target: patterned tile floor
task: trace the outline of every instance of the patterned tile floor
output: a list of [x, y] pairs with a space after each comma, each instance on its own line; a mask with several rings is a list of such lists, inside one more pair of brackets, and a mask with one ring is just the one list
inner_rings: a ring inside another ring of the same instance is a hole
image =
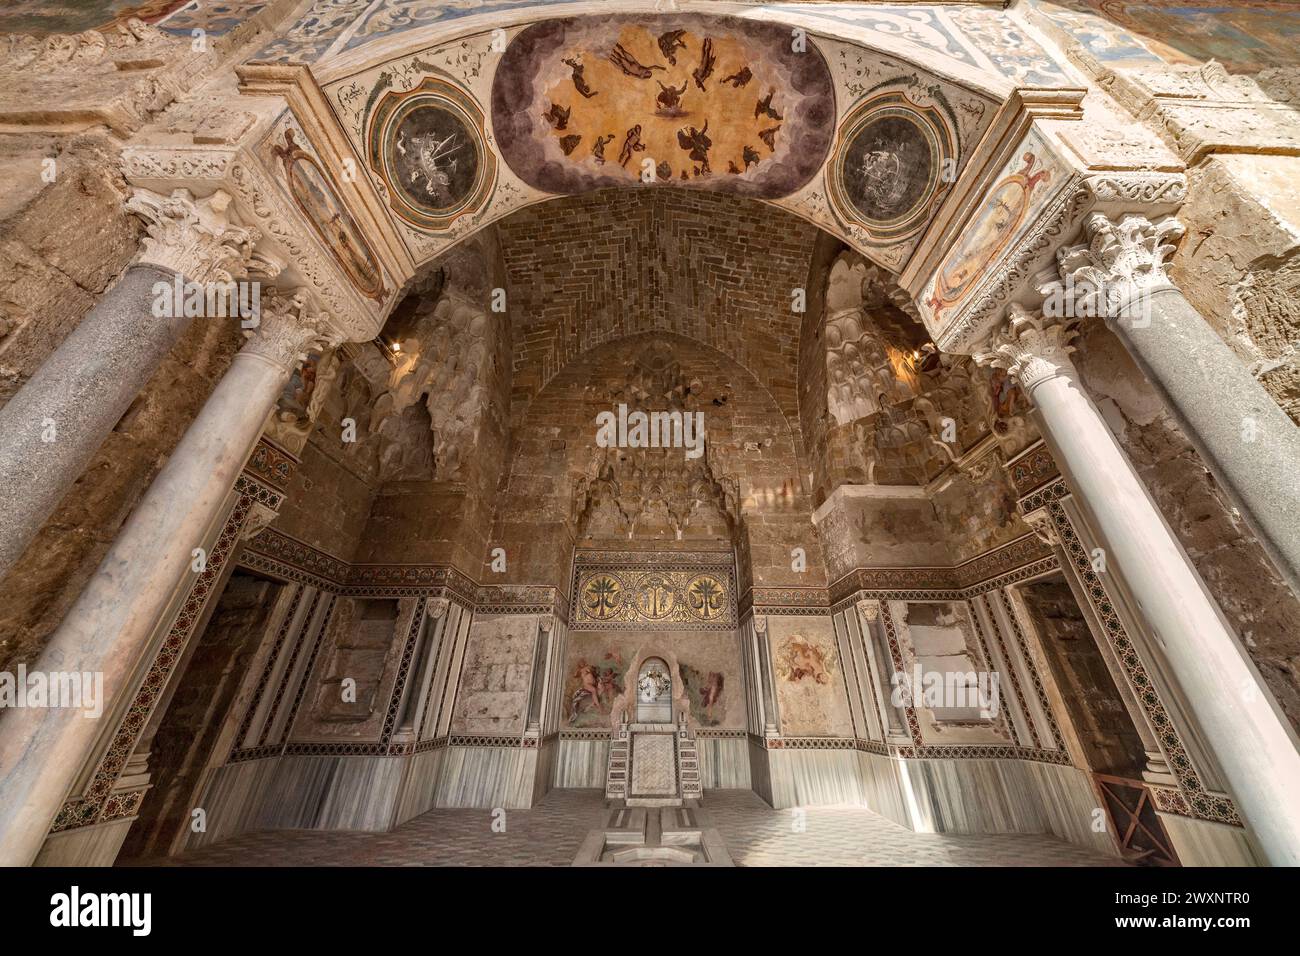
[[[199, 866], [269, 866], [570, 865], [588, 831], [604, 825], [604, 801], [600, 791], [551, 791], [536, 809], [507, 811], [505, 833], [494, 833], [489, 810], [435, 810], [414, 819], [390, 833], [283, 831], [249, 834], [157, 863]], [[955, 835], [915, 834], [863, 808], [810, 808], [805, 811], [803, 832], [797, 832], [791, 810], [773, 810], [748, 791], [710, 791], [702, 806], [737, 864], [749, 866], [787, 865], [944, 866], [1115, 866], [1114, 860], [1044, 835]]]

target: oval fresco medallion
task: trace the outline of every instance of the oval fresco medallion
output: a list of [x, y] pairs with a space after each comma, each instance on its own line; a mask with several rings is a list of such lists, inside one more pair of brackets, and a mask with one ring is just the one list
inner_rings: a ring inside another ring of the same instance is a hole
[[484, 145], [484, 116], [472, 99], [461, 89], [438, 78], [426, 77], [420, 85], [404, 93], [389, 91], [376, 105], [370, 123], [367, 141], [369, 163], [388, 188], [390, 205], [401, 219], [423, 229], [445, 231], [458, 217], [479, 210], [486, 200], [495, 182], [496, 158]]
[[377, 257], [362, 231], [341, 201], [331, 179], [316, 159], [296, 142], [294, 129], [285, 129], [283, 146], [275, 145], [273, 153], [282, 160], [288, 190], [294, 201], [350, 280], [363, 295], [382, 303], [387, 294]]
[[947, 254], [936, 275], [932, 293], [926, 300], [937, 318], [946, 309], [963, 299], [990, 264], [1020, 229], [1031, 206], [1031, 200], [1038, 186], [1051, 180], [1051, 171], [1040, 167], [1039, 157], [1031, 150], [1021, 156], [1021, 168], [1002, 177], [993, 187], [961, 234], [960, 240]]
[[796, 192], [817, 173], [829, 152], [835, 113], [833, 83], [826, 62], [810, 40], [802, 52], [793, 51], [790, 30], [772, 24], [701, 15], [647, 18], [624, 16], [571, 18], [540, 22], [520, 32], [508, 46], [493, 77], [492, 125], [503, 159], [524, 181], [542, 191], [565, 194], [615, 186], [651, 184], [710, 188], [763, 198], [776, 198]]
[[828, 178], [830, 199], [842, 220], [862, 227], [872, 244], [894, 243], [914, 235], [925, 227], [933, 210], [955, 176], [957, 155], [955, 124], [939, 106], [917, 105], [900, 92], [894, 91], [871, 96], [852, 110], [841, 123], [836, 152]]

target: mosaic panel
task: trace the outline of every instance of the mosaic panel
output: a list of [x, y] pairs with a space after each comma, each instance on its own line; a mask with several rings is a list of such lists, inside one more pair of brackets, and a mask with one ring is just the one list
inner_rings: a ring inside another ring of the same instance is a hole
[[729, 559], [724, 565], [715, 558], [708, 564], [692, 562], [690, 554], [619, 554], [605, 552], [607, 564], [598, 557], [602, 552], [586, 553], [575, 560], [569, 626], [574, 630], [644, 629], [695, 630], [724, 630], [737, 626], [735, 575]]

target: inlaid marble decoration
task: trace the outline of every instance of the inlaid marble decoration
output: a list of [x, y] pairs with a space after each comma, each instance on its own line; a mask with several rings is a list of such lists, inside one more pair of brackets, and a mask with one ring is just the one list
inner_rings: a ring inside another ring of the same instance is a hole
[[810, 39], [794, 50], [790, 31], [768, 24], [697, 15], [644, 19], [628, 16], [570, 18], [536, 23], [512, 39], [495, 74], [492, 96], [493, 128], [505, 162], [529, 185], [551, 193], [573, 193], [612, 186], [645, 184], [700, 186], [771, 199], [796, 192], [814, 176], [827, 155], [835, 109], [832, 79], [825, 61]]
[[484, 116], [475, 101], [458, 87], [438, 77], [429, 76], [407, 91], [390, 90], [381, 97], [370, 118], [367, 134], [367, 159], [387, 188], [391, 209], [403, 220], [422, 229], [444, 231], [461, 216], [478, 211], [486, 203], [496, 179], [496, 156], [484, 146]]
[[830, 199], [839, 217], [863, 227], [871, 244], [885, 244], [907, 238], [922, 230], [956, 174], [958, 143], [956, 118], [941, 95], [927, 103], [914, 101], [908, 92], [887, 86], [865, 97], [842, 121], [828, 182]]
[[372, 248], [364, 233], [341, 200], [330, 176], [313, 155], [301, 146], [293, 129], [284, 129], [282, 143], [274, 147], [273, 153], [280, 161], [287, 190], [320, 239], [330, 251], [347, 277], [362, 294], [377, 301], [383, 301], [388, 291], [385, 287], [382, 269]]

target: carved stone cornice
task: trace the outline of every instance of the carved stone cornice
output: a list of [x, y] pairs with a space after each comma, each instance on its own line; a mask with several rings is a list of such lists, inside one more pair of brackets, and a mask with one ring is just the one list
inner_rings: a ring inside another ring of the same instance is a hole
[[1057, 263], [1061, 281], [1049, 284], [1041, 290], [1051, 298], [1063, 298], [1067, 316], [1102, 316], [1109, 320], [1126, 314], [1134, 302], [1155, 291], [1173, 287], [1165, 267], [1166, 259], [1174, 250], [1174, 245], [1164, 240], [1181, 238], [1185, 229], [1176, 219], [1169, 217], [1153, 222], [1140, 214], [1125, 214], [1115, 221], [1100, 213], [1092, 213], [1083, 225], [1086, 242], [1057, 250]]
[[219, 185], [224, 183], [237, 152], [232, 148], [127, 146], [122, 151], [120, 162], [124, 176], [133, 183], [159, 184], [181, 181], [192, 181], [196, 184], [208, 184]]
[[1006, 324], [994, 332], [983, 349], [973, 355], [977, 363], [1005, 369], [1014, 376], [1031, 398], [1035, 389], [1044, 382], [1062, 375], [1075, 377], [1076, 373], [1069, 356], [1075, 349], [1072, 341], [1079, 335], [1076, 323], [1028, 309], [1014, 303], [1008, 307]]
[[323, 316], [309, 313], [306, 294], [300, 289], [282, 293], [272, 289], [263, 299], [259, 321], [240, 353], [255, 356], [291, 373], [313, 348], [329, 349], [337, 347], [343, 336], [331, 328]]
[[195, 282], [230, 281], [235, 277], [246, 275], [253, 260], [253, 245], [261, 235], [259, 230], [234, 224], [230, 220], [231, 195], [220, 190], [201, 200], [196, 200], [188, 189], [177, 188], [168, 197], [137, 187], [124, 207], [144, 221], [146, 230], [140, 261], [172, 270]]
[[1275, 101], [1251, 76], [1230, 74], [1221, 64], [1213, 60], [1196, 66], [1161, 65], [1156, 67], [1128, 69], [1113, 91], [1118, 99], [1153, 129], [1189, 164], [1198, 162], [1211, 152], [1245, 152], [1300, 155], [1300, 121], [1292, 105]]

